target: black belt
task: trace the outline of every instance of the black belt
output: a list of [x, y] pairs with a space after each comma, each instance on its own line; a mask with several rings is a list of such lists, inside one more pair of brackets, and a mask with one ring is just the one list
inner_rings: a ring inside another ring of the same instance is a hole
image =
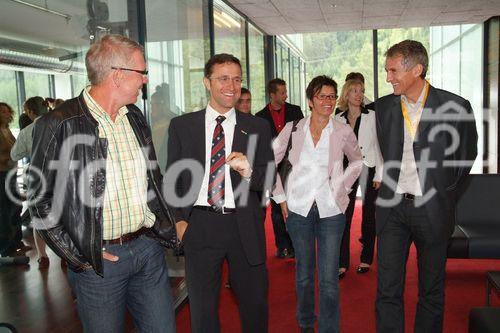
[[148, 232], [150, 228], [143, 227], [142, 228], [134, 232], [125, 234], [121, 236], [118, 238], [110, 240], [103, 240], [104, 245], [118, 244], [122, 245], [124, 243], [131, 241]]
[[411, 201], [414, 201], [416, 197], [415, 195], [407, 193], [403, 193], [402, 195], [403, 199]]
[[227, 214], [231, 214], [236, 212], [236, 209], [234, 208], [229, 208], [214, 206], [197, 206], [199, 205], [192, 207], [195, 209], [206, 211], [214, 213], [226, 215]]

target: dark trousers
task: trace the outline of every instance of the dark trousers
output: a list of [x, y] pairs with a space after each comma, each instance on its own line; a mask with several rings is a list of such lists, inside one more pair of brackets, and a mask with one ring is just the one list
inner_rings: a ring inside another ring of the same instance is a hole
[[10, 195], [14, 194], [17, 196], [17, 187], [16, 177], [13, 176], [8, 179], [8, 171], [0, 171], [0, 255], [8, 254], [18, 246], [22, 239], [21, 220], [21, 206], [14, 202], [7, 192], [6, 187], [10, 190]]
[[375, 202], [378, 191], [373, 188], [373, 180], [375, 172], [375, 167], [371, 168], [364, 166], [360, 178], [355, 182], [349, 195], [349, 204], [346, 210], [346, 224], [342, 238], [340, 253], [340, 257], [339, 268], [349, 268], [350, 260], [350, 229], [355, 206], [357, 188], [361, 183], [362, 199], [362, 213], [361, 236], [359, 240], [362, 244], [362, 248], [360, 261], [368, 264], [372, 264], [374, 254], [375, 236]]
[[287, 249], [293, 249], [292, 242], [286, 228], [285, 222], [282, 213], [280, 205], [270, 199], [271, 205], [271, 214], [273, 229], [275, 237], [275, 244], [278, 250]]
[[219, 295], [223, 262], [227, 259], [231, 286], [238, 300], [242, 331], [251, 333], [267, 332], [268, 324], [268, 283], [267, 270], [265, 264], [251, 266], [248, 262], [241, 243], [236, 218], [236, 213], [225, 215], [200, 210], [195, 208], [192, 212], [184, 238], [186, 277], [190, 304], [191, 326], [192, 333], [215, 333], [220, 332], [220, 326], [218, 313]]
[[398, 332], [403, 333], [405, 329], [403, 296], [405, 283], [406, 267], [410, 245], [414, 243], [417, 251], [418, 267], [418, 282], [419, 294], [415, 321], [414, 332], [419, 333], [442, 332], [443, 323], [445, 268], [446, 262], [447, 240], [445, 236], [433, 231], [432, 224], [425, 210], [425, 206], [415, 207], [413, 201], [403, 199], [403, 201], [392, 209], [384, 227], [378, 235], [378, 284], [376, 306], [376, 312], [377, 332], [382, 333]]

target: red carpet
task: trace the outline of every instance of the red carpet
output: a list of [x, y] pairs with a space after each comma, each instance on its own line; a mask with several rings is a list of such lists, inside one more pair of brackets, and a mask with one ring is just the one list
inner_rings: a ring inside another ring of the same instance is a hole
[[[469, 260], [449, 259], [447, 266], [446, 301], [444, 332], [451, 333], [460, 333], [467, 332], [469, 310], [473, 307], [485, 306], [485, 298], [486, 270], [500, 270], [500, 260]], [[360, 244], [357, 240], [360, 234], [360, 208], [356, 207], [351, 233], [351, 268], [341, 283], [341, 332], [346, 333], [375, 332], [374, 304], [376, 292], [376, 265], [365, 275], [356, 274], [354, 269], [359, 262]], [[294, 261], [278, 259], [274, 257], [275, 252], [274, 237], [269, 216], [266, 222], [269, 281], [270, 285], [269, 302], [269, 332], [299, 332], [295, 317], [296, 303], [294, 281]], [[406, 332], [412, 332], [417, 298], [417, 275], [415, 251], [413, 247], [408, 261], [405, 300], [406, 308]], [[240, 332], [239, 316], [235, 298], [230, 291], [222, 286], [219, 312], [222, 332]], [[190, 332], [189, 315], [189, 304], [186, 304], [177, 315], [177, 321], [178, 333]], [[500, 298], [493, 296], [491, 304], [500, 306]]]

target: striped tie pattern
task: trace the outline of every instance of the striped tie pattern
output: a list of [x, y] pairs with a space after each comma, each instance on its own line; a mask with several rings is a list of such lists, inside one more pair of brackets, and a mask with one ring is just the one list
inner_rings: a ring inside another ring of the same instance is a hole
[[224, 131], [221, 123], [226, 119], [223, 115], [216, 118], [217, 124], [214, 130], [212, 141], [211, 158], [208, 191], [208, 203], [212, 206], [223, 207], [224, 203], [225, 183], [225, 141]]

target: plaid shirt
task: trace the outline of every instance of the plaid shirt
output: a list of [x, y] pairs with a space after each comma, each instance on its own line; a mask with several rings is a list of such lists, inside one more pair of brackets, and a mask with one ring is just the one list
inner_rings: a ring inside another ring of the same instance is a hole
[[84, 90], [84, 99], [92, 115], [98, 121], [99, 138], [104, 138], [108, 140], [106, 166], [106, 182], [103, 209], [103, 239], [108, 240], [118, 238], [125, 234], [137, 231], [142, 227], [151, 227], [155, 221], [155, 216], [150, 210], [147, 204], [147, 167], [145, 159], [135, 135], [126, 115], [128, 110], [125, 106], [120, 108], [114, 122], [108, 114], [93, 99], [89, 94], [90, 86]]

